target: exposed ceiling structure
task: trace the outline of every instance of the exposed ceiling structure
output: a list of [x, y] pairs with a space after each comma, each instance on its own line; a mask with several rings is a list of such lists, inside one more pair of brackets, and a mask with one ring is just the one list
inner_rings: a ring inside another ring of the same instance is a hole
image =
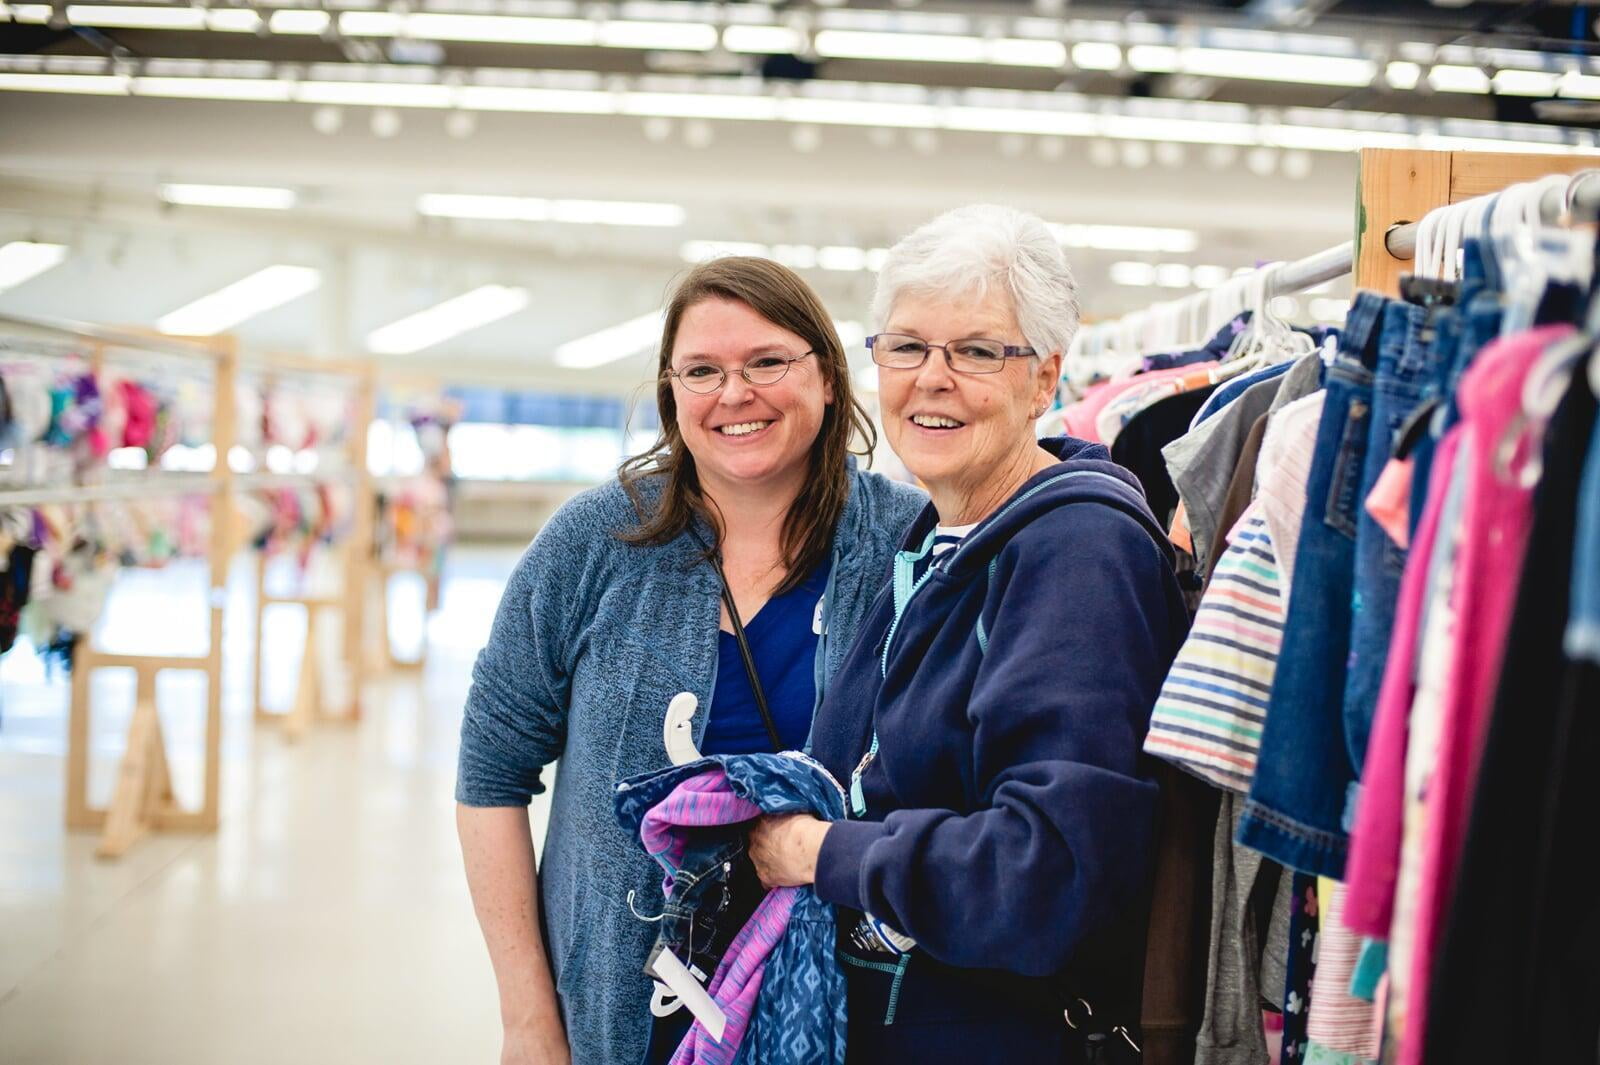
[[[563, 345], [649, 315], [683, 263], [723, 250], [764, 251], [802, 268], [844, 321], [861, 319], [880, 250], [932, 213], [973, 199], [1017, 203], [1058, 224], [1093, 312], [1104, 316], [1207, 285], [1263, 259], [1302, 256], [1350, 237], [1357, 145], [1594, 152], [1600, 72], [1584, 7], [1257, 0], [1242, 4], [899, 3], [882, 8], [835, 4], [572, 3], [567, 0], [334, 0], [316, 5], [0, 4], [0, 179], [0, 241], [68, 248], [46, 270], [0, 291], [0, 310], [152, 326], [197, 299], [246, 280], [281, 298], [233, 327], [252, 345], [341, 353], [368, 350], [405, 363], [504, 368], [559, 387], [617, 389], [639, 379], [644, 358], [584, 359]], [[639, 326], [601, 340], [634, 345]]]

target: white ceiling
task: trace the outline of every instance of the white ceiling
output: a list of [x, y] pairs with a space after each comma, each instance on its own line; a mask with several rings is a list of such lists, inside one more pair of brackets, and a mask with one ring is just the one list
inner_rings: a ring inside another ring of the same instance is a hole
[[[1350, 238], [1354, 215], [1355, 157], [1315, 151], [1307, 177], [1257, 176], [1238, 157], [1226, 162], [1190, 145], [1181, 163], [1097, 166], [1089, 161], [1090, 142], [944, 133], [931, 154], [914, 151], [904, 130], [886, 147], [881, 131], [823, 128], [815, 151], [796, 150], [789, 126], [712, 122], [710, 146], [691, 148], [683, 122], [653, 140], [637, 118], [485, 114], [465, 139], [447, 135], [445, 114], [409, 110], [394, 138], [375, 137], [368, 108], [346, 108], [337, 134], [317, 133], [307, 105], [53, 96], [0, 92], [0, 238], [66, 242], [73, 252], [61, 266], [0, 295], [0, 311], [144, 326], [178, 306], [274, 262], [322, 267], [323, 289], [246, 323], [237, 331], [249, 347], [357, 355], [370, 330], [484, 283], [526, 286], [533, 295], [526, 311], [413, 356], [425, 367], [493, 369], [548, 386], [619, 392], [649, 374], [644, 358], [589, 371], [562, 371], [549, 361], [556, 345], [657, 307], [681, 263], [679, 245], [693, 239], [881, 247], [940, 210], [980, 199], [1024, 206], [1055, 222], [1175, 226], [1200, 232], [1199, 250], [1180, 256], [1071, 250], [1089, 315], [1112, 316], [1172, 293], [1110, 285], [1106, 270], [1117, 259], [1214, 263], [1231, 268], [1311, 253]], [[466, 223], [420, 218], [414, 202], [425, 191], [675, 202], [688, 210], [684, 227], [659, 229], [520, 223]], [[289, 213], [161, 207], [156, 186], [167, 181], [291, 186], [301, 203]], [[839, 319], [861, 318], [870, 292], [868, 274], [808, 273]]]

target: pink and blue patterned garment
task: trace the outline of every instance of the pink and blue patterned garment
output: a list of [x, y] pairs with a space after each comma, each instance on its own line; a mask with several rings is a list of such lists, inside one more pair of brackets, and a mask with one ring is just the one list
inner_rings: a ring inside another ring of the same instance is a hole
[[[720, 1043], [697, 1020], [671, 1059], [671, 1065], [796, 1065], [845, 1061], [845, 979], [835, 957], [835, 910], [808, 887], [769, 890], [727, 948], [706, 989], [728, 1018]], [[696, 846], [696, 833], [725, 839], [725, 826], [744, 823], [766, 814], [809, 813], [828, 821], [844, 818], [842, 787], [817, 763], [797, 753], [715, 756], [625, 781], [616, 789], [616, 811], [623, 828], [639, 834], [643, 847], [665, 870], [664, 894], [668, 895], [690, 865], [721, 851]]]

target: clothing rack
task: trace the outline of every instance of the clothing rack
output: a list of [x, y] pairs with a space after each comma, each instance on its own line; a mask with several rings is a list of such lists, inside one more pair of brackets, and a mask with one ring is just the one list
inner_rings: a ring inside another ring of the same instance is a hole
[[[369, 642], [373, 644], [366, 659], [371, 673], [380, 674], [397, 671], [419, 671], [426, 668], [428, 653], [426, 633], [426, 615], [436, 609], [440, 593], [440, 574], [426, 571], [417, 564], [378, 556], [375, 537], [371, 565], [376, 584], [376, 632], [370, 635]], [[395, 653], [388, 626], [391, 580], [395, 575], [414, 575], [424, 580], [425, 597], [424, 635], [417, 658], [405, 659]], [[401, 393], [413, 396], [420, 394], [441, 395], [444, 383], [434, 375], [385, 370], [379, 373], [377, 384], [379, 393]], [[394, 478], [382, 478], [383, 483]]]
[[[352, 526], [334, 548], [340, 586], [334, 595], [315, 595], [302, 586], [289, 594], [270, 594], [267, 585], [267, 552], [259, 552], [256, 561], [256, 591], [253, 694], [254, 719], [259, 723], [282, 724], [286, 739], [298, 741], [315, 721], [336, 721], [354, 725], [362, 718], [362, 691], [369, 670], [362, 654], [366, 639], [367, 589], [373, 564], [371, 557], [375, 528], [375, 494], [367, 460], [367, 429], [375, 415], [375, 370], [371, 362], [330, 360], [282, 353], [249, 359], [245, 367], [269, 382], [288, 376], [309, 379], [330, 379], [353, 392], [352, 430], [345, 444], [345, 468], [334, 475], [256, 475], [245, 482], [257, 487], [302, 486], [344, 481], [352, 488]], [[287, 712], [268, 710], [263, 704], [264, 654], [264, 622], [268, 606], [293, 605], [305, 611], [306, 627], [303, 651], [296, 669], [295, 696]], [[350, 704], [344, 713], [334, 713], [326, 706], [320, 650], [322, 618], [331, 611], [342, 617], [341, 649], [350, 688]]]
[[[209, 647], [204, 655], [174, 656], [105, 653], [94, 648], [89, 634], [83, 634], [74, 650], [69, 716], [65, 818], [68, 829], [99, 830], [98, 857], [118, 859], [149, 831], [213, 832], [219, 824], [222, 697], [223, 611], [228, 565], [232, 552], [232, 508], [235, 478], [225, 458], [235, 438], [233, 389], [238, 356], [233, 337], [180, 338], [0, 313], [0, 326], [27, 334], [86, 345], [91, 366], [98, 372], [122, 352], [203, 362], [211, 365], [215, 405], [211, 441], [219, 458], [210, 474], [151, 474], [99, 484], [28, 486], [0, 491], [0, 506], [29, 506], [207, 495], [211, 498], [209, 546]], [[156, 677], [165, 670], [201, 672], [207, 677], [207, 704], [203, 770], [203, 797], [199, 809], [184, 809], [174, 794], [158, 706]], [[92, 673], [103, 668], [133, 669], [136, 677], [135, 701], [110, 803], [105, 807], [92, 807], [88, 795]]]
[[[1548, 189], [1539, 201], [1540, 216], [1553, 223], [1568, 215], [1572, 207], [1592, 211], [1600, 207], [1600, 181], [1592, 180], [1594, 159], [1583, 157], [1457, 151], [1449, 152], [1368, 148], [1360, 150], [1358, 188], [1358, 230], [1355, 239], [1298, 260], [1262, 268], [1249, 276], [1262, 278], [1265, 298], [1288, 295], [1352, 275], [1355, 287], [1397, 296], [1405, 263], [1414, 257], [1419, 221], [1432, 209], [1495, 193], [1509, 186], [1554, 174], [1581, 174], [1565, 189]], [[1203, 308], [1213, 294], [1203, 292], [1158, 305], [1179, 316]], [[1111, 333], [1134, 316], [1148, 313], [1150, 307], [1091, 327]]]

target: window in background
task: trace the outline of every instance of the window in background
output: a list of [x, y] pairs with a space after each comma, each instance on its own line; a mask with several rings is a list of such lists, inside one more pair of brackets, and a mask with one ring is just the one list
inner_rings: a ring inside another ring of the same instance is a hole
[[413, 476], [422, 472], [425, 460], [414, 429], [408, 422], [397, 419], [379, 419], [370, 424], [368, 436], [368, 467], [373, 476]]

